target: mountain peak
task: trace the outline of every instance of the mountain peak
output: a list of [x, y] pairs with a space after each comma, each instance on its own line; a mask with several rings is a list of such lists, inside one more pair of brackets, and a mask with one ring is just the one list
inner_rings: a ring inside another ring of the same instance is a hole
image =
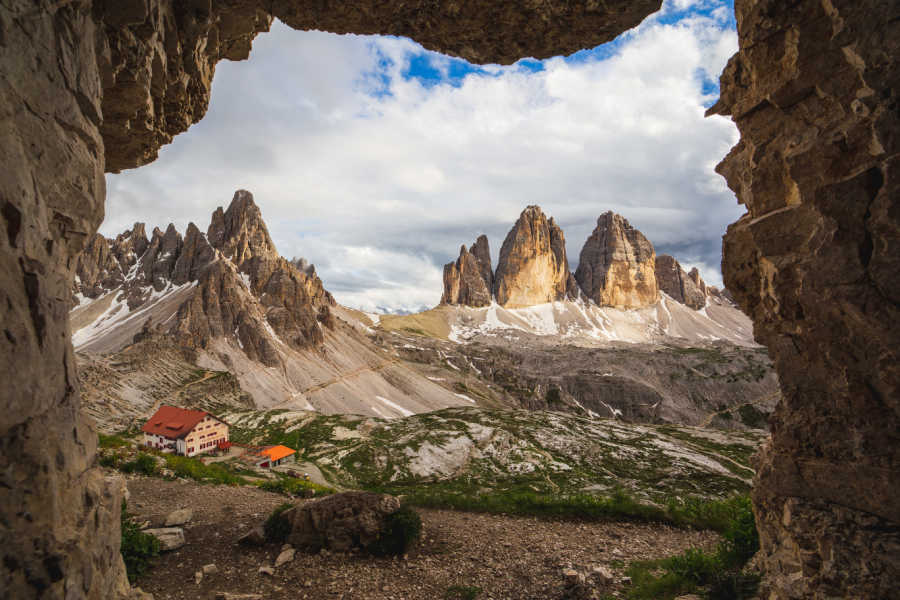
[[504, 240], [494, 278], [494, 294], [499, 304], [510, 307], [520, 307], [551, 302], [565, 298], [571, 287], [564, 234], [552, 219], [548, 219], [538, 205], [531, 205], [522, 211], [519, 218]]
[[653, 246], [640, 231], [632, 227], [625, 218], [611, 211], [607, 211], [598, 217], [597, 226], [585, 243], [580, 255], [579, 266], [575, 273], [575, 278], [582, 291], [599, 305], [613, 306], [623, 308], [638, 308], [652, 304], [660, 300], [655, 274], [655, 252]]

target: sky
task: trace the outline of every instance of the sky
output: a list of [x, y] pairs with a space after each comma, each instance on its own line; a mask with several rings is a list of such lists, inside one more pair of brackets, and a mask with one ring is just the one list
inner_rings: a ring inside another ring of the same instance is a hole
[[571, 270], [599, 215], [611, 209], [625, 217], [653, 243], [657, 252], [673, 254], [687, 269], [697, 266], [708, 283], [721, 286], [721, 235], [744, 211], [714, 168], [739, 138], [731, 120], [703, 113], [718, 97], [718, 76], [738, 46], [731, 0], [665, 0], [661, 10], [612, 42], [565, 57], [520, 60], [512, 66], [478, 65], [428, 51], [406, 38], [294, 31], [276, 21], [270, 33], [258, 35], [248, 61], [218, 63], [207, 116], [161, 150], [158, 160], [146, 166], [107, 177], [106, 218], [99, 231], [112, 237], [139, 221], [163, 228], [172, 221], [182, 233], [191, 220], [205, 231], [214, 208], [228, 205], [236, 189], [250, 189], [280, 253], [289, 258], [302, 256], [314, 263], [326, 288], [344, 305], [382, 313], [414, 311], [437, 305], [442, 292], [442, 265], [456, 259], [461, 244], [469, 245], [482, 233], [489, 235], [494, 267], [505, 235], [526, 205], [537, 204], [564, 229]]

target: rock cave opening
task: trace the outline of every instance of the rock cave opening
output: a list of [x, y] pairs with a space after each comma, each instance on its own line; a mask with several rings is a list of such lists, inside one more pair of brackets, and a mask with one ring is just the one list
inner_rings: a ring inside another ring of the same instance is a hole
[[[0, 47], [17, 49], [0, 54], [0, 199], [5, 232], [0, 263], [4, 392], [0, 422], [3, 473], [0, 509], [4, 558], [0, 586], [11, 597], [136, 598], [125, 578], [117, 540], [122, 483], [96, 469], [96, 435], [81, 411], [67, 316], [74, 260], [102, 221], [106, 174], [152, 162], [161, 146], [205, 115], [216, 62], [247, 58], [253, 38], [277, 18], [292, 28], [408, 36], [428, 47], [478, 63], [509, 63], [521, 57], [567, 53], [611, 39], [660, 7], [658, 0], [521, 4], [508, 2], [409, 3], [193, 2], [31, 2], [15, 0], [0, 7]], [[721, 97], [709, 112], [733, 118], [741, 138], [718, 167], [747, 211], [724, 235], [724, 282], [754, 322], [756, 338], [770, 349], [785, 397], [775, 413], [772, 439], [760, 458], [754, 494], [766, 591], [770, 598], [890, 597], [900, 579], [900, 505], [896, 493], [898, 478], [900, 292], [897, 170], [900, 6], [891, 2], [736, 0], [739, 49], [722, 74]]]

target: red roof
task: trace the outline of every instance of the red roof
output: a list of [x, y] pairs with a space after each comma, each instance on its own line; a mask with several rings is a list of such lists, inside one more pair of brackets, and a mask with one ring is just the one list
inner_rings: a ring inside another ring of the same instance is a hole
[[163, 404], [146, 423], [142, 426], [141, 430], [146, 433], [160, 435], [172, 439], [184, 437], [201, 421], [210, 414], [204, 411], [189, 410]]

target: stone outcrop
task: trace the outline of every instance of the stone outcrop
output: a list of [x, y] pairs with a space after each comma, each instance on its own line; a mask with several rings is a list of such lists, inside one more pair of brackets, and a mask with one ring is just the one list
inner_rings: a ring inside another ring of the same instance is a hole
[[720, 101], [709, 112], [732, 116], [742, 137], [718, 168], [748, 211], [724, 236], [724, 281], [744, 311], [753, 318], [756, 338], [768, 347], [779, 374], [783, 398], [771, 421], [773, 438], [762, 453], [753, 494], [761, 540], [766, 598], [886, 598], [895, 595], [900, 575], [900, 311], [900, 118], [897, 108], [900, 79], [900, 3], [874, 0], [787, 3], [774, 0], [735, 2], [740, 49], [723, 72]]
[[675, 300], [697, 310], [704, 307], [706, 303], [707, 292], [706, 287], [696, 268], [692, 269], [690, 274], [686, 273], [676, 259], [669, 255], [658, 255], [655, 260], [655, 276], [660, 291], [665, 293]]
[[583, 247], [574, 278], [585, 295], [599, 305], [623, 308], [639, 308], [653, 304], [660, 299], [655, 273], [655, 252], [652, 245], [641, 232], [631, 226], [625, 218], [608, 211], [598, 218], [597, 225]]
[[488, 242], [486, 236], [482, 235], [468, 251], [465, 246], [461, 246], [459, 258], [454, 262], [444, 265], [443, 278], [444, 289], [441, 300], [441, 304], [457, 304], [477, 307], [490, 305], [492, 298], [492, 291], [493, 275], [491, 266]]
[[385, 518], [400, 508], [400, 501], [394, 496], [364, 492], [347, 492], [326, 497], [317, 501], [296, 506], [282, 513], [291, 527], [286, 541], [295, 547], [309, 551], [317, 551], [323, 548], [344, 553], [354, 548], [365, 548], [371, 545], [384, 530]]
[[529, 206], [521, 214], [516, 223], [507, 235], [501, 248], [498, 264], [494, 277], [494, 296], [500, 305], [511, 308], [524, 307], [566, 299], [571, 287], [571, 276], [566, 255], [564, 234], [552, 218], [548, 219], [538, 206]]

